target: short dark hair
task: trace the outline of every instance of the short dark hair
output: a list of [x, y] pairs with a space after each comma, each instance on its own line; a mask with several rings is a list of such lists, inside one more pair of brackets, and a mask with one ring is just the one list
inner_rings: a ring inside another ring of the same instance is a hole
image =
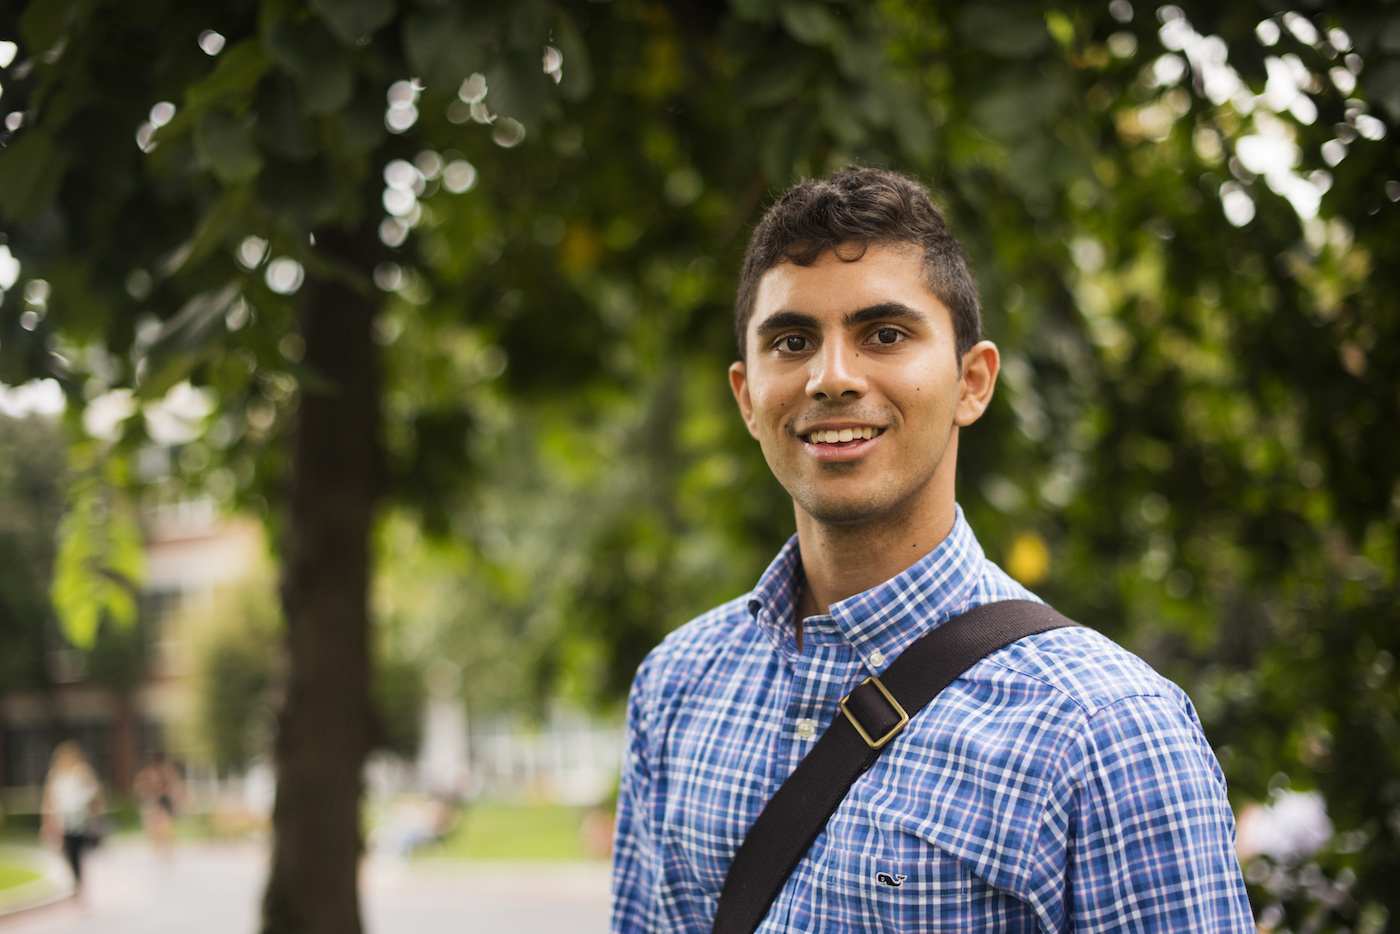
[[[746, 357], [747, 327], [753, 312], [759, 281], [766, 272], [783, 261], [807, 267], [829, 250], [848, 263], [860, 259], [871, 244], [906, 244], [923, 249], [926, 285], [952, 313], [958, 361], [981, 337], [980, 299], [963, 247], [948, 229], [942, 212], [934, 205], [927, 189], [916, 180], [897, 172], [851, 165], [821, 180], [802, 179], [768, 210], [755, 229], [747, 249], [736, 296], [735, 325], [740, 360]], [[838, 249], [854, 245], [855, 251]]]

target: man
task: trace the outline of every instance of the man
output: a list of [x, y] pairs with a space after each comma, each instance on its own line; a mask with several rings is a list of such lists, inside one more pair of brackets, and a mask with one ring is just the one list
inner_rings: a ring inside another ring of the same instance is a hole
[[[837, 714], [839, 700], [870, 674], [880, 675], [911, 642], [958, 614], [991, 601], [1036, 598], [987, 560], [956, 504], [954, 484], [960, 430], [978, 420], [992, 396], [999, 365], [997, 348], [980, 337], [979, 299], [962, 250], [920, 184], [894, 173], [852, 167], [821, 181], [804, 180], [769, 210], [750, 242], [735, 307], [741, 359], [729, 370], [732, 388], [747, 426], [794, 503], [798, 530], [750, 593], [679, 628], [642, 663], [631, 693], [615, 852], [613, 926], [615, 932], [709, 932], [729, 864], [759, 812]], [[977, 662], [911, 721], [852, 788], [773, 902], [760, 932], [946, 931], [953, 932], [1093, 931], [1254, 932], [1233, 845], [1234, 828], [1221, 772], [1186, 695], [1134, 656], [1088, 628], [1069, 628], [1023, 638]]]

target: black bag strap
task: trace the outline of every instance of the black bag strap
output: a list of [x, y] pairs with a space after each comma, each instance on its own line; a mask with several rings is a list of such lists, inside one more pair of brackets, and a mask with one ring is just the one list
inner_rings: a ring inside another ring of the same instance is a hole
[[855, 782], [876, 760], [883, 749], [924, 706], [980, 659], [1028, 635], [1078, 624], [1049, 607], [1032, 601], [1007, 600], [976, 607], [936, 627], [906, 648], [878, 679], [870, 676], [841, 701], [841, 712], [765, 806], [734, 857], [722, 890], [711, 934], [752, 934], [764, 919], [774, 899]]

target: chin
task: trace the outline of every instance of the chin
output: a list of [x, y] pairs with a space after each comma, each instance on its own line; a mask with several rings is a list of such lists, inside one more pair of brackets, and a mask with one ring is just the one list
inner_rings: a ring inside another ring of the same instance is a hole
[[865, 523], [882, 519], [894, 512], [895, 504], [865, 498], [807, 497], [794, 497], [797, 506], [813, 519], [824, 524], [857, 526]]

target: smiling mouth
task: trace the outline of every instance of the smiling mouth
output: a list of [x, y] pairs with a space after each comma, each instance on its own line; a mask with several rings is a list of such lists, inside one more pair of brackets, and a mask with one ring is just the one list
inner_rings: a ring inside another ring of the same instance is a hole
[[857, 442], [871, 439], [882, 433], [883, 429], [866, 426], [852, 428], [817, 430], [801, 437], [807, 442], [813, 444], [822, 444], [837, 445]]

